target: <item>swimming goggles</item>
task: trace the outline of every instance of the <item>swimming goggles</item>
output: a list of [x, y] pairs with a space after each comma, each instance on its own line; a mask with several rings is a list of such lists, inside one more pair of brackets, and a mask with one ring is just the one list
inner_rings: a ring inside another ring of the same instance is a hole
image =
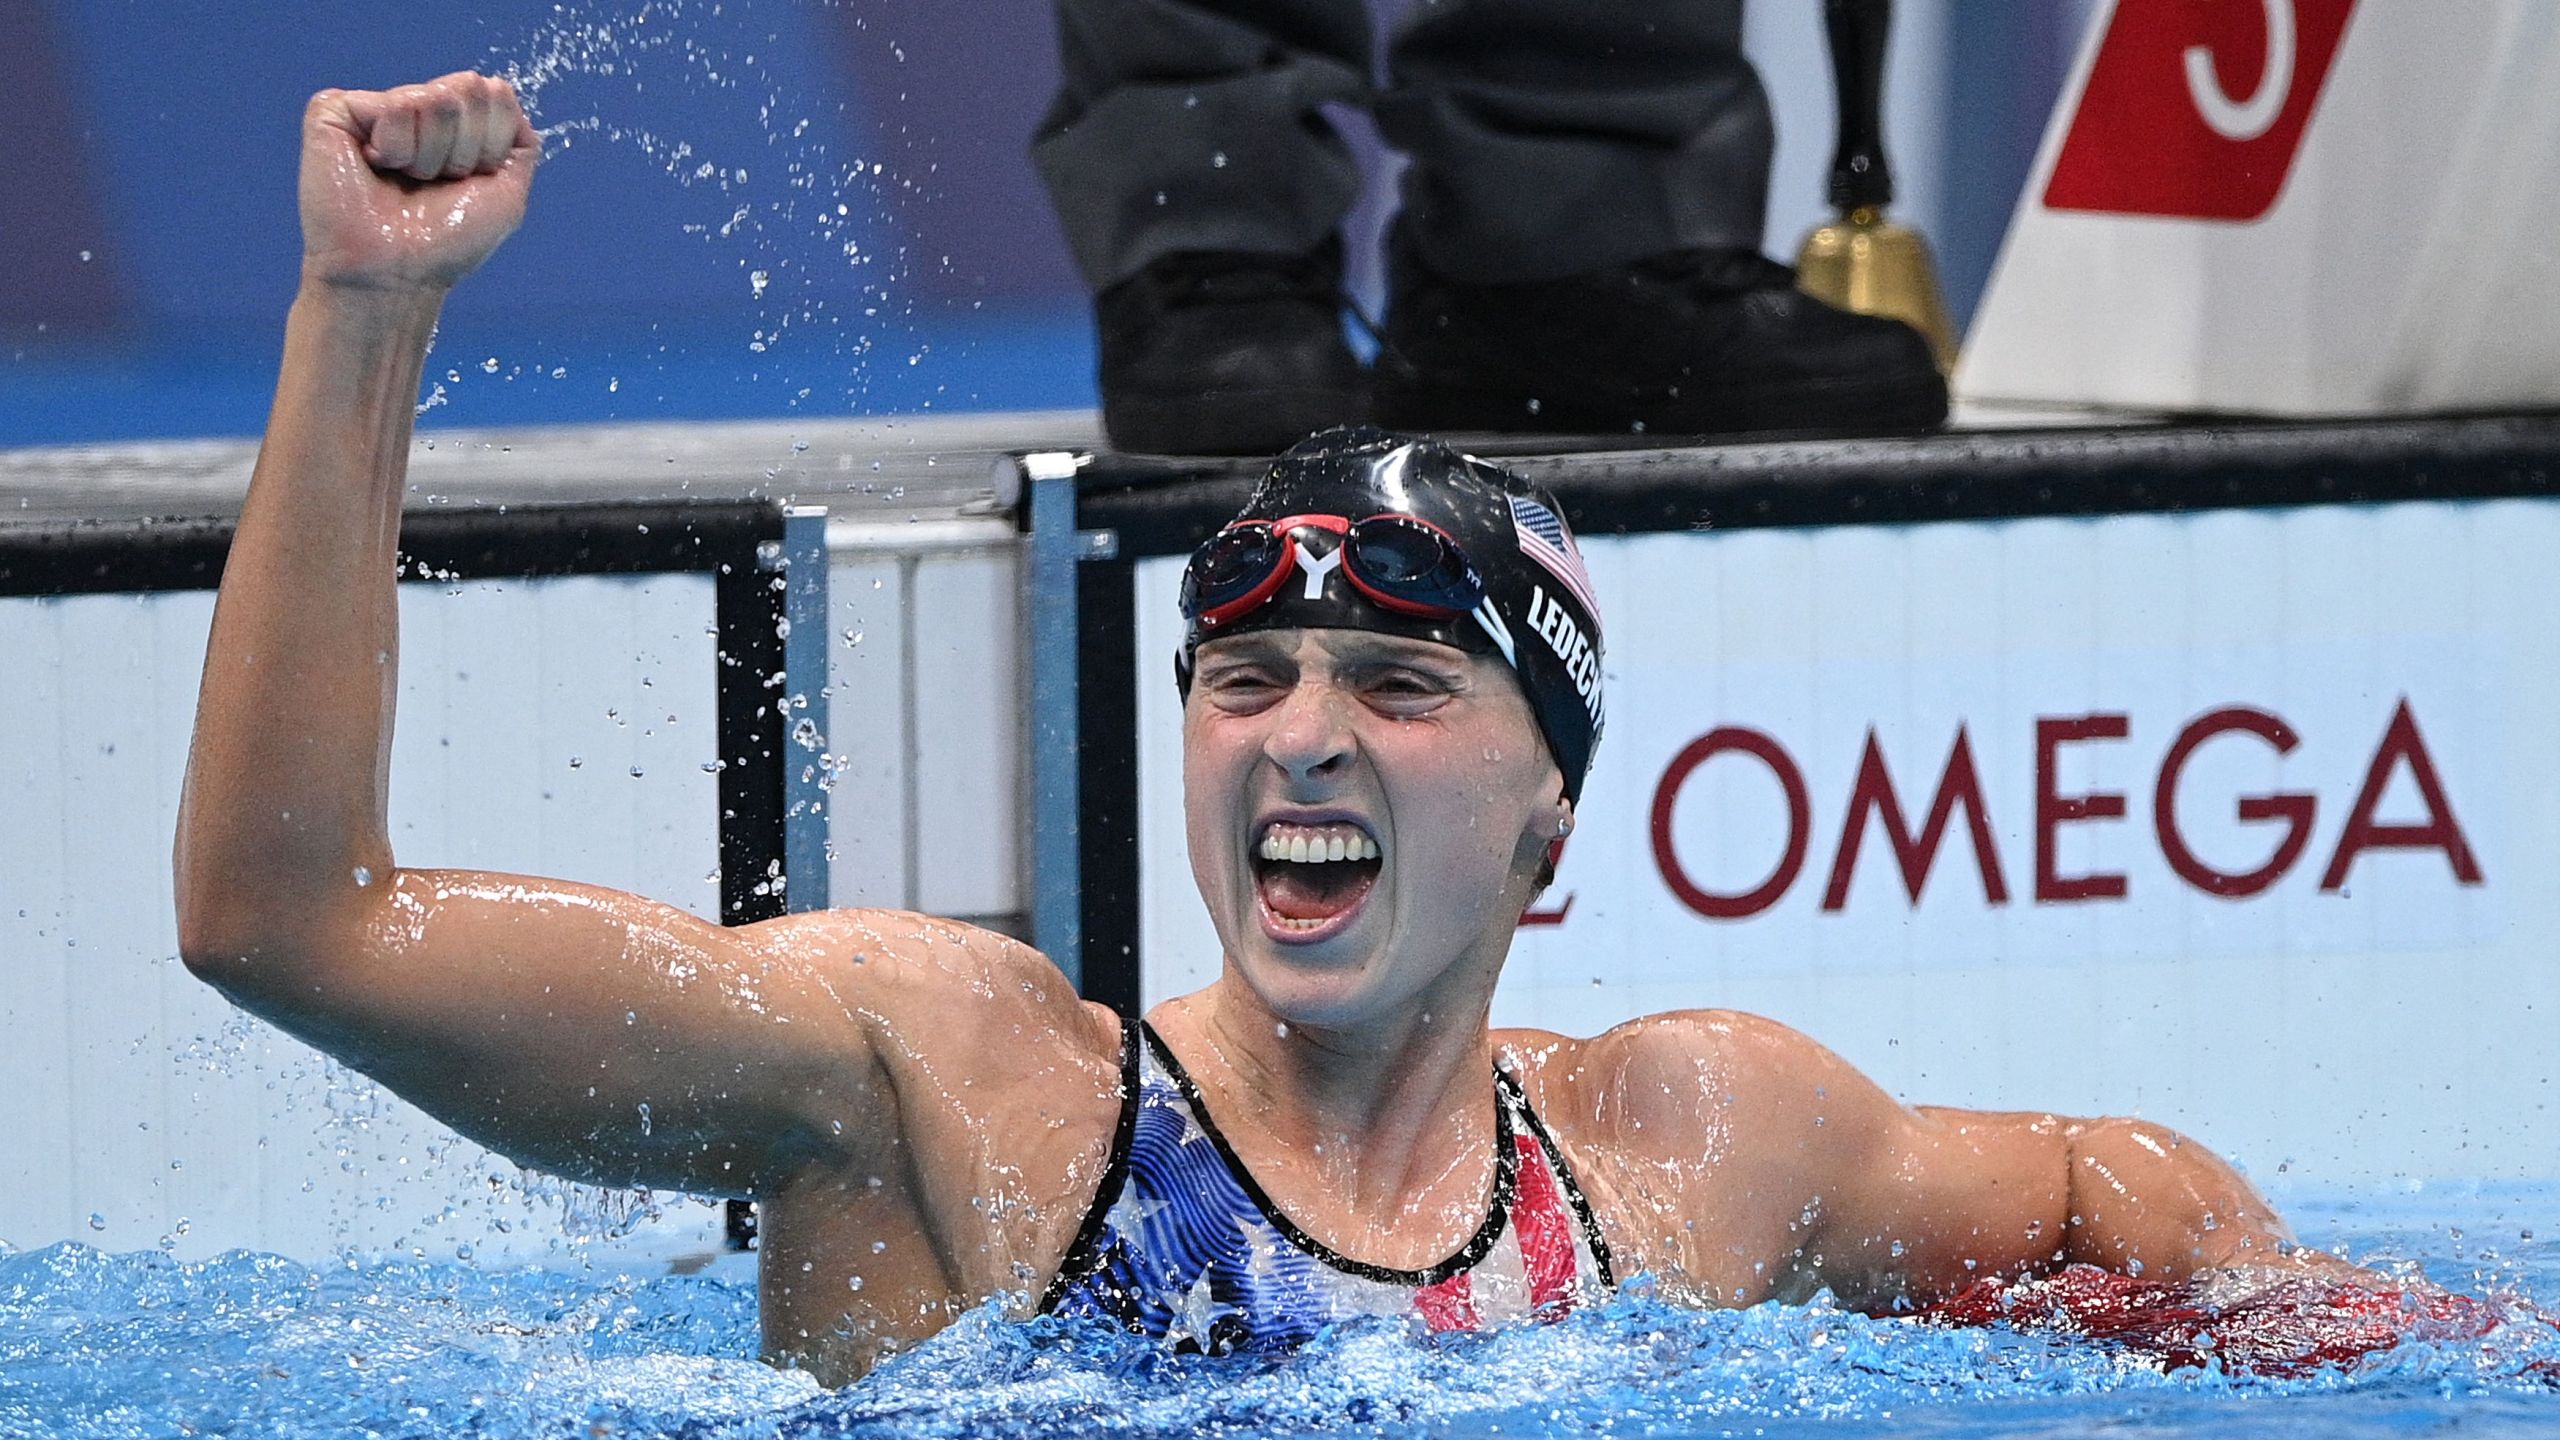
[[[1381, 513], [1356, 521], [1337, 515], [1303, 514], [1272, 520], [1241, 520], [1227, 526], [1197, 548], [1184, 574], [1180, 599], [1183, 615], [1206, 630], [1230, 624], [1275, 598], [1294, 569], [1306, 570], [1309, 599], [1320, 598], [1323, 576], [1338, 566], [1358, 594], [1392, 613], [1445, 620], [1473, 611], [1486, 596], [1483, 579], [1452, 537], [1431, 523], [1406, 514]], [[1303, 547], [1299, 535], [1316, 530], [1338, 537], [1334, 549], [1320, 553]]]

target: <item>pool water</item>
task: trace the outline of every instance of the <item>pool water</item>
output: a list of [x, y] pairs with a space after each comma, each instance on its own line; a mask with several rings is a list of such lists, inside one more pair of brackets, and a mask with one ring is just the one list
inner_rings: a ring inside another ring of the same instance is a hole
[[[317, 1265], [240, 1252], [200, 1262], [66, 1245], [0, 1254], [0, 1437], [220, 1436], [307, 1438], [356, 1436], [1023, 1437], [1096, 1432], [1142, 1436], [1443, 1435], [1895, 1435], [2383, 1436], [2457, 1428], [2470, 1437], [2560, 1433], [2560, 1331], [2523, 1319], [2475, 1340], [2409, 1344], [2351, 1366], [2284, 1380], [2171, 1370], [2079, 1340], [1860, 1317], [1820, 1305], [1697, 1313], [1632, 1291], [1560, 1323], [1433, 1339], [1390, 1321], [1345, 1328], [1284, 1359], [1211, 1359], [1060, 1321], [1010, 1321], [990, 1306], [839, 1393], [757, 1362], [754, 1289], [737, 1264], [689, 1277], [564, 1266], [498, 1271], [456, 1263], [350, 1258]], [[2560, 1312], [2560, 1186], [2291, 1201], [2304, 1239], [2387, 1269], [2417, 1265], [2439, 1283]]]

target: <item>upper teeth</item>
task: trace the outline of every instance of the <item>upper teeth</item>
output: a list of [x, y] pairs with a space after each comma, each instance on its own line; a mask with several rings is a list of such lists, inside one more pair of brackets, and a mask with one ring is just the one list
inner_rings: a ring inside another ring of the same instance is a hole
[[1260, 859], [1301, 863], [1379, 859], [1381, 852], [1376, 842], [1353, 827], [1336, 825], [1320, 827], [1310, 827], [1275, 824], [1267, 830], [1259, 848]]

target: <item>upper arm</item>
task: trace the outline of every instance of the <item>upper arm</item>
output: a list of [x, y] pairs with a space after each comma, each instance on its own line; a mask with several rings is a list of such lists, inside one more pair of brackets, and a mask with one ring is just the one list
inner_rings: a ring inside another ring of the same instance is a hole
[[2058, 1235], [2065, 1204], [2064, 1138], [2051, 1118], [1916, 1110], [1901, 1104], [1841, 1057], [1785, 1024], [1739, 1012], [1691, 1011], [1648, 1017], [1605, 1036], [1607, 1085], [1616, 1093], [1604, 1128], [1639, 1155], [1647, 1172], [1667, 1179], [1653, 1224], [1695, 1279], [1723, 1299], [1802, 1294], [1827, 1285], [1847, 1304], [1873, 1304], [1895, 1295], [1953, 1293], [1972, 1275], [2012, 1268]]
[[806, 1169], [897, 1140], [895, 1090], [879, 1059], [884, 1034], [930, 1048], [936, 1019], [972, 964], [1012, 942], [917, 917], [829, 911], [727, 930], [671, 906], [600, 887], [466, 871], [406, 870], [297, 953], [208, 960], [196, 968], [247, 1006], [374, 1077], [466, 1135], [524, 1162], [602, 1183], [641, 1183], [730, 1195], [762, 1192]]
[[2088, 1263], [2153, 1278], [2176, 1279], [2203, 1267], [2275, 1258], [2289, 1238], [2275, 1213], [2234, 1170], [2200, 1144], [2149, 1122], [1903, 1105], [1836, 1054], [1784, 1024], [1733, 1011], [1687, 1011], [1642, 1018], [1592, 1041], [1557, 1094], [1608, 1139], [1628, 1239], [1722, 1301], [1829, 1288], [1846, 1304], [1868, 1307], [1945, 1299], [1979, 1278], [2027, 1276], [2065, 1263]]

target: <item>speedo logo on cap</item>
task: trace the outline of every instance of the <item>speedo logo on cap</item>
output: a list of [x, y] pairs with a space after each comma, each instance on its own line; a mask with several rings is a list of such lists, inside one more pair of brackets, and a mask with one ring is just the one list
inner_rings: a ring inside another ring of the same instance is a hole
[[1528, 612], [1529, 627], [1542, 638], [1560, 661], [1597, 725], [1601, 713], [1599, 659], [1595, 647], [1571, 614], [1539, 585], [1533, 583]]

